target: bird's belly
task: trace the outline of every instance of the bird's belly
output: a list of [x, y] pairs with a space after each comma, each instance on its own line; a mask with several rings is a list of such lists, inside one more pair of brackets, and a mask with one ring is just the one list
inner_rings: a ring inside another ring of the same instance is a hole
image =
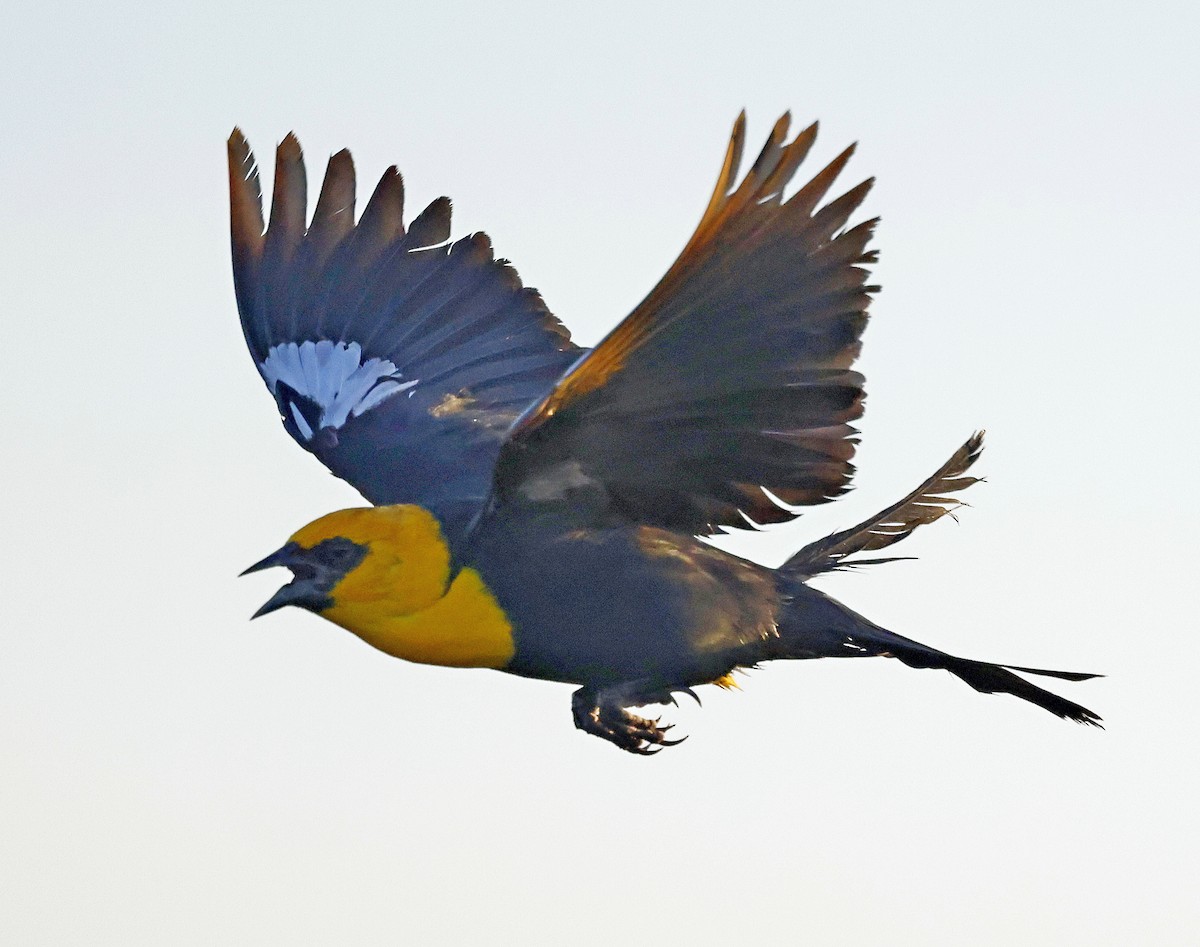
[[774, 631], [775, 589], [763, 570], [685, 537], [668, 536], [670, 549], [649, 541], [645, 528], [563, 534], [542, 542], [481, 544], [475, 564], [511, 624], [515, 652], [504, 670], [526, 676], [593, 685], [644, 679], [665, 684], [699, 683], [720, 678], [739, 663], [754, 663], [750, 652]]

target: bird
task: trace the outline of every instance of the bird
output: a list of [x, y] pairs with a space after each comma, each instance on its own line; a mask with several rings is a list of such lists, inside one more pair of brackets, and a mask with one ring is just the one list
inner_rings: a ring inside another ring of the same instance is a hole
[[438, 197], [405, 225], [403, 178], [388, 167], [357, 219], [355, 166], [347, 149], [331, 155], [310, 220], [305, 163], [299, 141], [289, 132], [276, 149], [270, 216], [265, 222], [258, 166], [245, 136], [236, 127], [227, 141], [234, 287], [245, 341], [289, 435], [370, 504], [329, 513], [311, 522], [243, 574], [284, 566], [293, 576], [252, 617], [290, 606], [313, 612], [391, 656], [419, 664], [483, 668], [571, 685], [574, 725], [631, 753], [649, 756], [682, 742], [669, 725], [635, 711], [674, 704], [702, 685], [735, 686], [733, 675], [777, 660], [888, 657], [910, 667], [946, 670], [979, 692], [1012, 694], [1064, 719], [1101, 727], [1099, 715], [1026, 679], [1026, 675], [1080, 681], [1099, 676], [964, 659], [889, 631], [809, 584], [814, 576], [908, 557], [871, 556], [959, 508], [984, 439], [978, 431], [918, 488], [862, 523], [806, 544], [774, 570], [713, 546], [711, 536], [790, 521], [850, 489], [865, 379], [854, 367], [876, 286], [869, 283], [877, 218], [851, 224], [874, 179], [828, 198], [855, 148], [851, 145], [785, 197], [818, 134], [815, 122], [792, 136], [790, 112], [778, 119], [746, 174], [739, 175], [747, 130], [744, 110], [734, 124], [712, 195], [683, 251], [648, 295], [593, 348], [583, 348], [482, 232], [451, 240], [451, 201]]

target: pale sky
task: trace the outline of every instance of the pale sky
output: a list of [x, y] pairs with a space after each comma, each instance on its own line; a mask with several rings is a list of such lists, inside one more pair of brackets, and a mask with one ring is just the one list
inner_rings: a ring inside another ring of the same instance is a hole
[[[891, 3], [292, 3], [211, 3], [186, 14], [143, 3], [27, 5], [7, 12], [0, 42], [0, 280], [6, 427], [0, 631], [0, 938], [5, 944], [926, 944], [1180, 945], [1200, 943], [1199, 629], [1195, 618], [1198, 310], [1199, 14], [1187, 3]], [[861, 363], [870, 387], [855, 492], [739, 549], [768, 563], [827, 531], [854, 523], [913, 488], [979, 426], [990, 433], [970, 508], [904, 544], [921, 558], [819, 583], [887, 628], [967, 657], [1108, 674], [1104, 680], [1049, 686], [1104, 716], [1106, 732], [1071, 725], [1010, 697], [978, 695], [952, 677], [883, 660], [775, 664], [672, 714], [691, 740], [649, 761], [573, 730], [567, 685], [404, 664], [295, 609], [247, 624], [280, 576], [234, 577], [314, 516], [360, 501], [289, 440], [241, 342], [230, 277], [224, 138], [239, 124], [269, 169], [275, 143], [294, 128], [309, 155], [312, 192], [326, 156], [346, 145], [357, 158], [361, 203], [389, 163], [405, 174], [412, 212], [442, 193], [455, 199], [455, 236], [484, 230], [584, 343], [594, 342], [642, 297], [681, 248], [707, 200], [734, 116], [747, 107], [753, 148], [783, 109], [824, 124], [811, 169], [855, 139], [862, 143], [842, 183], [878, 177], [865, 213], [882, 215], [878, 296]]]

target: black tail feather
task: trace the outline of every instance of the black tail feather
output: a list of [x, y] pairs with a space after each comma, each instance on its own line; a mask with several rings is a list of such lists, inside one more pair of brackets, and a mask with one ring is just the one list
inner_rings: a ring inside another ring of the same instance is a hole
[[[978, 691], [985, 693], [1008, 693], [1030, 702], [1062, 718], [1073, 720], [1079, 723], [1103, 728], [1101, 718], [1089, 709], [1041, 688], [1020, 677], [1006, 666], [945, 656], [942, 664], [929, 664], [913, 665], [902, 655], [896, 655], [909, 666], [939, 666], [949, 671]], [[1022, 671], [1070, 680], [1085, 680], [1099, 675], [1017, 668]]]
[[[909, 667], [943, 669], [949, 671], [978, 691], [984, 693], [1007, 693], [1028, 701], [1060, 717], [1102, 728], [1101, 717], [1082, 706], [1035, 685], [1013, 672], [1017, 671], [1072, 681], [1088, 680], [1102, 675], [1011, 666], [956, 657], [884, 631], [888, 637], [894, 639], [886, 649], [879, 652], [896, 658]], [[855, 640], [861, 643], [863, 639], [857, 635]]]
[[1060, 717], [1101, 728], [1101, 717], [1090, 710], [1033, 684], [1013, 672], [1050, 677], [1068, 681], [1085, 681], [1102, 675], [1005, 665], [956, 657], [878, 626], [838, 601], [784, 573], [790, 605], [778, 627], [779, 637], [770, 642], [765, 658], [869, 657], [874, 656], [893, 657], [909, 667], [947, 670], [980, 692], [1012, 694]]
[[1025, 673], [1053, 677], [1070, 681], [1083, 681], [1103, 677], [1104, 675], [1092, 673], [1059, 671], [1031, 668], [1019, 666], [1002, 665], [1010, 670]]

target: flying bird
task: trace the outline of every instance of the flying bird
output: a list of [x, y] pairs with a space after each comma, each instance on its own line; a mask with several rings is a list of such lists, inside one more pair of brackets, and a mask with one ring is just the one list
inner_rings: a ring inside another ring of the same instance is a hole
[[573, 685], [574, 725], [635, 754], [650, 754], [678, 742], [662, 724], [630, 709], [672, 702], [703, 684], [730, 685], [732, 672], [783, 659], [891, 657], [910, 667], [944, 669], [983, 693], [1010, 693], [1063, 718], [1099, 726], [1096, 713], [1027, 681], [1021, 674], [1080, 681], [1097, 675], [1004, 665], [956, 657], [887, 630], [806, 583], [824, 572], [896, 559], [868, 557], [954, 510], [983, 444], [977, 433], [916, 490], [863, 523], [808, 544], [776, 570], [760, 566], [701, 541], [719, 532], [793, 520], [804, 507], [833, 500], [849, 488], [865, 379], [853, 368], [875, 286], [867, 284], [875, 219], [849, 226], [872, 181], [826, 199], [854, 149], [848, 148], [785, 199], [784, 192], [817, 138], [815, 123], [789, 140], [789, 115], [780, 118], [747, 174], [738, 178], [745, 136], [745, 113], [736, 120], [713, 193], [692, 238], [651, 293], [592, 350], [582, 348], [481, 232], [451, 242], [451, 204], [441, 197], [404, 224], [404, 185], [395, 167], [387, 169], [357, 220], [355, 170], [348, 150], [331, 156], [310, 221], [303, 152], [291, 133], [277, 148], [269, 222], [264, 220], [257, 162], [239, 129], [228, 140], [234, 284], [245, 341], [289, 435], [373, 505], [330, 513], [300, 529], [279, 549], [245, 571], [286, 566], [294, 575], [254, 616], [290, 605], [314, 612], [390, 655], [423, 664], [494, 669]]

